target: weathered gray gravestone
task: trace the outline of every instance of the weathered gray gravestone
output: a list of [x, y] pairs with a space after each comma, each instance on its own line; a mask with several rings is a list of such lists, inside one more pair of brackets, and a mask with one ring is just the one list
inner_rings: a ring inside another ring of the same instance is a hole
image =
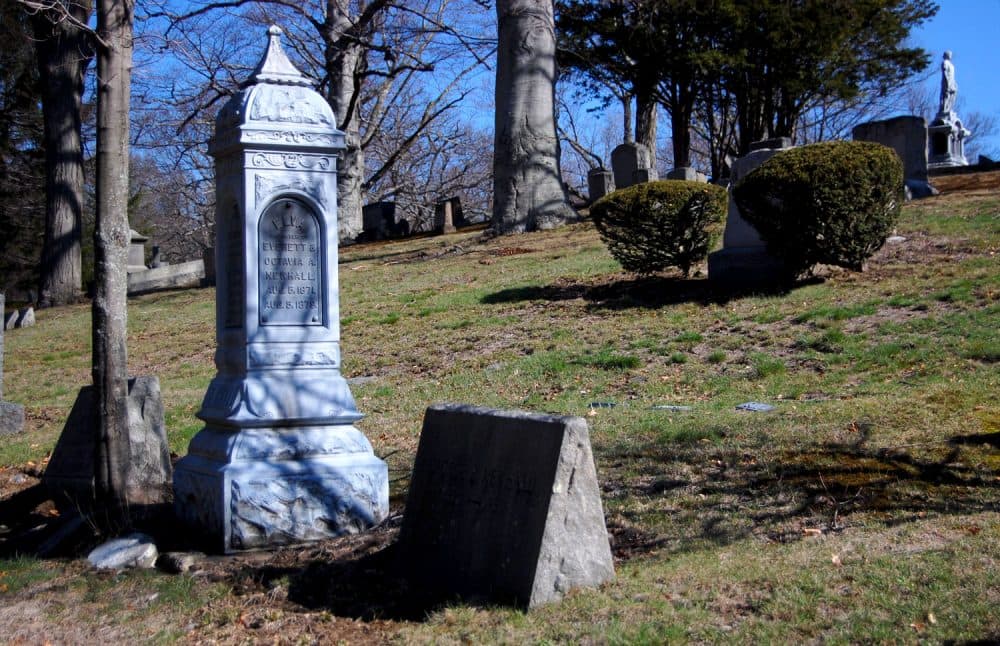
[[[0, 325], [0, 436], [20, 433], [24, 427], [24, 409], [22, 405], [3, 401], [3, 369], [4, 347], [4, 330]], [[0, 321], [3, 317], [5, 298], [5, 294], [0, 291]]]
[[[127, 401], [130, 457], [126, 488], [126, 497], [130, 504], [153, 505], [169, 501], [171, 468], [160, 388], [157, 377], [137, 377], [129, 380]], [[96, 417], [93, 385], [81, 389], [67, 419], [42, 478], [42, 482], [53, 495], [60, 507], [72, 511], [88, 506], [94, 498], [95, 455], [94, 450]]]
[[904, 175], [908, 195], [914, 198], [924, 198], [938, 193], [928, 182], [927, 124], [923, 117], [915, 116], [901, 116], [886, 120], [873, 121], [858, 125], [852, 130], [853, 140], [875, 142], [892, 148], [902, 160], [904, 168]]
[[[634, 185], [638, 180], [643, 178], [647, 181], [656, 178], [651, 175], [648, 151], [644, 145], [633, 142], [628, 142], [618, 146], [611, 152], [611, 160], [615, 189], [622, 189]], [[646, 170], [647, 173], [637, 178], [636, 173], [641, 170]]]
[[529, 608], [558, 600], [573, 588], [596, 586], [615, 577], [587, 425], [583, 418], [542, 415], [516, 411], [500, 411], [460, 405], [436, 405], [426, 411], [400, 536], [401, 559], [418, 583], [444, 594]]
[[141, 272], [146, 270], [145, 259], [145, 245], [149, 238], [139, 233], [134, 230], [130, 229], [130, 243], [128, 248], [127, 263], [127, 270], [129, 273], [134, 272]]
[[588, 197], [592, 203], [615, 190], [613, 173], [603, 168], [591, 169], [588, 173]]
[[270, 27], [266, 53], [246, 84], [220, 111], [210, 149], [216, 163], [217, 374], [209, 385], [198, 416], [206, 422], [175, 469], [175, 509], [181, 520], [200, 531], [209, 547], [226, 552], [320, 539], [363, 530], [382, 520], [388, 512], [388, 476], [386, 464], [375, 456], [367, 438], [352, 425], [362, 417], [341, 373], [338, 276], [337, 153], [345, 148], [345, 134], [337, 129], [332, 109], [284, 55], [280, 42], [281, 29]]

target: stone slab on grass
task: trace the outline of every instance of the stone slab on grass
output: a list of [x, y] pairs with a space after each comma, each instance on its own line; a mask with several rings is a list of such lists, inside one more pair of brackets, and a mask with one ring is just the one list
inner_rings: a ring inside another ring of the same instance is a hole
[[437, 405], [426, 410], [400, 538], [402, 561], [418, 583], [448, 596], [529, 608], [561, 599], [570, 589], [596, 586], [614, 578], [614, 569], [586, 421], [579, 417], [561, 417], [517, 411], [501, 411], [461, 405]]
[[144, 534], [134, 533], [104, 543], [90, 552], [87, 558], [89, 563], [97, 569], [148, 569], [153, 567], [157, 560], [158, 550], [152, 538]]

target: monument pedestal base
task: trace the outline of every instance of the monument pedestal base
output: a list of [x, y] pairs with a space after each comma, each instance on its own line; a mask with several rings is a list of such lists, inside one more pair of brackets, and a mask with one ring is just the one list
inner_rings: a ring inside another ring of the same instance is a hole
[[370, 445], [362, 433], [350, 425], [277, 428], [225, 429], [208, 425], [191, 442], [188, 455], [177, 463], [174, 475], [175, 509], [180, 520], [202, 533], [208, 548], [224, 553], [325, 539], [366, 530], [384, 519], [388, 513], [388, 472], [386, 464], [374, 455]]
[[949, 116], [943, 118], [939, 116], [928, 128], [928, 134], [930, 151], [927, 168], [932, 169], [967, 166], [968, 162], [964, 154], [964, 139], [971, 134], [960, 121]]
[[768, 253], [766, 247], [730, 247], [708, 254], [708, 269], [710, 281], [721, 286], [736, 288], [744, 288], [758, 286], [771, 287], [788, 279], [788, 272], [784, 262]]

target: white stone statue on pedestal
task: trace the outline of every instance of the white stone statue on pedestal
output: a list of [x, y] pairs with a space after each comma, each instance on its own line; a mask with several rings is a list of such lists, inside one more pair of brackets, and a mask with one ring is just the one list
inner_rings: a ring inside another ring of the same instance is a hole
[[950, 50], [944, 52], [941, 68], [941, 84], [939, 116], [948, 120], [955, 120], [954, 112], [957, 93], [957, 84], [955, 78], [955, 70], [952, 61], [952, 53]]

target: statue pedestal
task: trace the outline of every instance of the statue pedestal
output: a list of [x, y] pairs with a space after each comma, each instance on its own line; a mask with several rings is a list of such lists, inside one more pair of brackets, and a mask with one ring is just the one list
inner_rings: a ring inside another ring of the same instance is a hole
[[929, 153], [928, 158], [928, 167], [932, 169], [948, 167], [967, 166], [968, 162], [964, 154], [964, 140], [970, 133], [955, 116], [953, 112], [945, 115], [939, 115], [928, 128]]

